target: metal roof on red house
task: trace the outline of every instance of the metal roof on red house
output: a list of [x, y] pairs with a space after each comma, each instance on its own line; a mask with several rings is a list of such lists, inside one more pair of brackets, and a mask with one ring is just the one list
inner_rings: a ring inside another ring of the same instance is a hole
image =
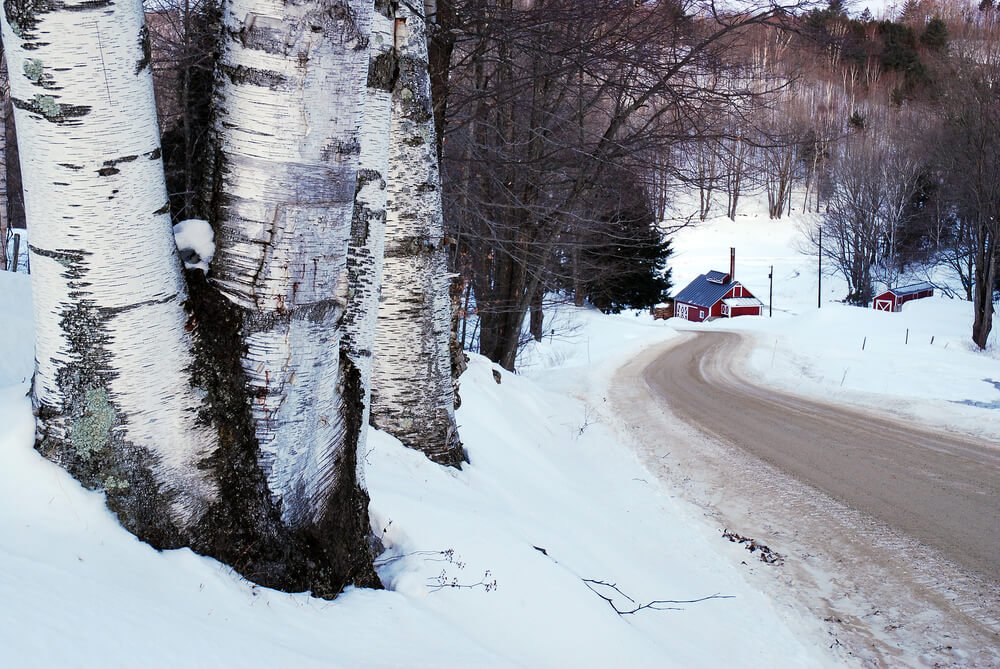
[[711, 307], [726, 295], [738, 282], [728, 280], [730, 275], [722, 272], [711, 271], [706, 274], [700, 275], [674, 297], [675, 302], [680, 302], [705, 307]]

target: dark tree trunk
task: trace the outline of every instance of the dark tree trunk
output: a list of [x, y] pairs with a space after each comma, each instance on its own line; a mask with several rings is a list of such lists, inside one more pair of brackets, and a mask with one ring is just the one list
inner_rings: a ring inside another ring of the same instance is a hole
[[976, 281], [974, 288], [974, 318], [972, 338], [976, 345], [981, 349], [985, 349], [991, 332], [994, 311], [993, 300], [993, 290], [996, 280], [997, 258], [996, 243], [988, 243], [985, 250], [979, 253], [983, 256], [977, 264]]
[[26, 228], [26, 220], [18, 144], [11, 101], [8, 96], [6, 103], [6, 111], [8, 122], [6, 128], [6, 171], [7, 205], [8, 223], [11, 228]]
[[532, 298], [530, 313], [530, 323], [529, 327], [530, 333], [534, 340], [540, 342], [543, 335], [543, 320], [544, 316], [543, 309], [543, 290], [536, 290]]
[[455, 44], [454, 30], [458, 28], [458, 22], [452, 0], [430, 0], [429, 4], [433, 5], [433, 11], [428, 9], [429, 18], [428, 33], [428, 55], [436, 139], [439, 163], [442, 157], [447, 110], [448, 106], [449, 76]]

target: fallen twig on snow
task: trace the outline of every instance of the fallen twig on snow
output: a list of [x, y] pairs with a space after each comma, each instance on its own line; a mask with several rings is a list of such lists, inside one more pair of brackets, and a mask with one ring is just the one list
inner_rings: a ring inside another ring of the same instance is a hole
[[[594, 579], [581, 578], [590, 590], [609, 603], [618, 615], [630, 615], [642, 610], [685, 610], [681, 607], [669, 605], [692, 604], [714, 599], [730, 599], [734, 596], [715, 594], [691, 600], [654, 600], [641, 604], [622, 591], [616, 584]], [[633, 606], [629, 608], [619, 608], [613, 598], [599, 591], [595, 586], [607, 588], [617, 593], [629, 601]]]

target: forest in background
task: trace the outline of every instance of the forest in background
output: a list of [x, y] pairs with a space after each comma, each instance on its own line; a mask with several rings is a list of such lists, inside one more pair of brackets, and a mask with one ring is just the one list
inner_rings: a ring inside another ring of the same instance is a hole
[[[985, 233], [993, 213], [969, 211], [991, 200], [997, 168], [966, 157], [997, 153], [995, 80], [1000, 48], [1000, 8], [990, 1], [907, 0], [894, 16], [851, 15], [839, 0], [800, 11], [710, 16], [695, 3], [542, 2], [529, 4], [475, 0], [440, 0], [426, 5], [436, 129], [439, 139], [450, 271], [457, 275], [452, 290], [456, 344], [510, 366], [527, 337], [541, 337], [544, 305], [552, 299], [588, 300], [604, 311], [650, 307], [670, 295], [668, 231], [689, 221], [666, 218], [672, 194], [679, 188], [698, 192], [700, 206], [693, 219], [721, 213], [735, 219], [743, 197], [764, 194], [772, 217], [780, 220], [793, 204], [824, 215], [824, 256], [850, 283], [849, 303], [868, 305], [877, 286], [892, 285], [909, 267], [947, 265], [979, 313], [999, 279], [985, 259], [996, 256], [996, 232]], [[153, 37], [154, 72], [173, 217], [177, 221], [194, 214], [203, 167], [217, 46], [218, 3], [211, 0], [157, 1], [146, 6]], [[5, 211], [14, 228], [25, 225], [14, 128], [7, 122]], [[973, 340], [985, 343], [986, 313], [974, 327]], [[978, 184], [959, 176], [979, 173]], [[819, 226], [810, 240], [819, 248]]]

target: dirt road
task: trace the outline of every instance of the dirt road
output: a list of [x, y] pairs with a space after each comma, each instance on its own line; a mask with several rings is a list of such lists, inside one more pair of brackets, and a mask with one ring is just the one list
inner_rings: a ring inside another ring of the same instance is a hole
[[1000, 663], [1000, 450], [971, 438], [924, 429], [872, 413], [812, 401], [764, 388], [748, 381], [740, 366], [750, 343], [731, 333], [702, 333], [644, 354], [620, 369], [608, 397], [636, 440], [646, 465], [721, 524], [754, 537], [791, 556], [783, 570], [787, 606], [808, 611], [826, 622], [837, 644], [849, 649], [846, 654], [868, 665], [995, 666]]
[[869, 515], [939, 550], [957, 563], [1000, 581], [1000, 449], [961, 436], [929, 431], [841, 407], [817, 403], [750, 384], [735, 373], [732, 354], [740, 349], [738, 335], [726, 333], [703, 333], [685, 345], [671, 349], [645, 370], [644, 376], [651, 389], [672, 407], [673, 414], [708, 434], [747, 451], [855, 509]]

